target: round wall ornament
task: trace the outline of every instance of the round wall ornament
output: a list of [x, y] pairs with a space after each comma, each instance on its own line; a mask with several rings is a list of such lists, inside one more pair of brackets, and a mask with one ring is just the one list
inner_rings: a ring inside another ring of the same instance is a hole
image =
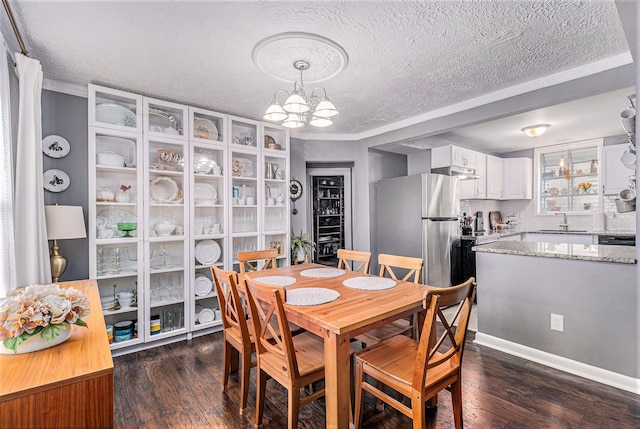
[[296, 179], [292, 179], [290, 182], [290, 196], [291, 200], [295, 201], [301, 197], [303, 191], [302, 184]]

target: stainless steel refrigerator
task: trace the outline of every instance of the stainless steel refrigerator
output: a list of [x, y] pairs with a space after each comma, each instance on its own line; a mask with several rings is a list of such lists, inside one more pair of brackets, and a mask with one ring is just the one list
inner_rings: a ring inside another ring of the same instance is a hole
[[422, 174], [381, 180], [376, 183], [376, 246], [378, 254], [385, 253], [406, 256], [419, 257], [424, 260], [423, 283], [441, 287], [451, 287], [452, 249], [460, 237], [459, 212], [459, 178], [437, 174]]

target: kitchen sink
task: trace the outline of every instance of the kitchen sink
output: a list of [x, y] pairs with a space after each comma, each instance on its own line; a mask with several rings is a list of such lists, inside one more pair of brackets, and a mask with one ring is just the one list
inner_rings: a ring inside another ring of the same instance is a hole
[[581, 233], [588, 232], [585, 230], [571, 230], [553, 229], [543, 229], [537, 231], [542, 233], [546, 232], [550, 232], [555, 233], [559, 232], [566, 233]]

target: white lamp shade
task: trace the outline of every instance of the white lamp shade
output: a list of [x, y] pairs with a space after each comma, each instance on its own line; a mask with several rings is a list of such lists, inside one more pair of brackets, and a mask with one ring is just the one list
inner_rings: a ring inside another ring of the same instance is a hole
[[45, 206], [45, 213], [47, 232], [47, 236], [49, 240], [73, 239], [86, 237], [86, 231], [82, 207], [78, 206], [66, 206], [55, 205], [51, 206]]
[[314, 116], [322, 118], [329, 118], [335, 116], [339, 113], [333, 104], [328, 99], [324, 99], [317, 105], [314, 111]]
[[304, 113], [309, 111], [309, 107], [303, 97], [302, 97], [295, 92], [288, 97], [283, 106], [283, 108], [286, 112], [293, 113]]
[[282, 122], [281, 126], [293, 129], [294, 128], [299, 128], [304, 126], [305, 125], [304, 121], [301, 116], [300, 116], [296, 114], [289, 114], [288, 118]]
[[313, 116], [309, 123], [313, 126], [320, 127], [325, 127], [329, 126], [333, 124], [332, 120], [328, 118], [319, 117], [317, 116]]
[[266, 111], [263, 117], [264, 120], [273, 121], [281, 121], [287, 118], [288, 116], [287, 114], [279, 104], [273, 102]]

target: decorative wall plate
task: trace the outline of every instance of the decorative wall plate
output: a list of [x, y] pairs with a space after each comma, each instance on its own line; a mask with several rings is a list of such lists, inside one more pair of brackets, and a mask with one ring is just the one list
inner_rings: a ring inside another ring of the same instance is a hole
[[68, 141], [63, 137], [58, 135], [49, 135], [43, 138], [42, 145], [42, 149], [44, 154], [52, 158], [62, 158], [69, 154], [70, 150], [70, 145]]
[[56, 169], [51, 169], [44, 172], [43, 179], [43, 183], [44, 187], [47, 191], [54, 192], [61, 192], [65, 190], [69, 187], [70, 183], [70, 179], [68, 175], [64, 171]]

